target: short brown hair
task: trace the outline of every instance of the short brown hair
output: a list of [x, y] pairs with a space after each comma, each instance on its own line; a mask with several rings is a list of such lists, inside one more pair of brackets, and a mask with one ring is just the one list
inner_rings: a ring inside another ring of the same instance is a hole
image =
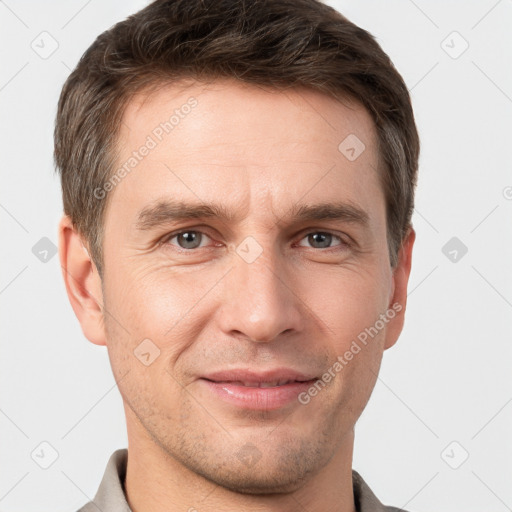
[[327, 94], [336, 99], [351, 98], [361, 103], [371, 115], [377, 130], [387, 213], [387, 233], [391, 265], [396, 265], [399, 248], [410, 226], [413, 208], [420, 145], [408, 89], [389, 58], [370, 33], [360, 28], [332, 8], [316, 0], [157, 0], [100, 35], [84, 54], [64, 85], [59, 101], [55, 130], [55, 161], [61, 177], [64, 211], [88, 244], [94, 262], [102, 276], [102, 241], [106, 200], [98, 200], [93, 191], [105, 184], [113, 172], [116, 158], [116, 141], [125, 105], [135, 94], [156, 83], [172, 82], [185, 78], [208, 81], [216, 78], [227, 77], [254, 84], [279, 88], [303, 86]]

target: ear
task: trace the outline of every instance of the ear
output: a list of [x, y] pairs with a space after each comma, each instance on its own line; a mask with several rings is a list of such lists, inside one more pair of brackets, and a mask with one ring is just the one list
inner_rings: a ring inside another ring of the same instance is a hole
[[101, 285], [101, 280], [96, 267], [82, 241], [81, 237], [74, 227], [70, 218], [64, 214], [59, 224], [59, 257], [67, 293], [73, 310], [81, 325], [82, 330], [86, 338], [93, 343], [99, 345], [106, 345], [106, 339], [103, 318], [103, 299]]
[[416, 235], [414, 230], [411, 226], [401, 245], [399, 252], [397, 265], [393, 271], [392, 280], [392, 288], [390, 300], [388, 308], [396, 313], [394, 317], [389, 321], [386, 331], [386, 335], [384, 349], [392, 347], [396, 342], [403, 328], [404, 322], [407, 299], [407, 287], [410, 274], [412, 259], [412, 251]]

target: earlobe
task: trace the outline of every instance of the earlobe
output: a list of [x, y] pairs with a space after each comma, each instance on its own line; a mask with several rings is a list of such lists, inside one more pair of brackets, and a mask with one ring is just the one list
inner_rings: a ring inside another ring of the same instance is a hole
[[412, 252], [415, 239], [415, 232], [412, 225], [403, 241], [399, 251], [398, 262], [393, 272], [392, 281], [392, 290], [389, 308], [395, 311], [395, 315], [387, 327], [384, 349], [392, 347], [396, 342], [403, 328], [404, 322], [407, 299], [407, 287], [411, 269], [412, 259]]
[[106, 340], [103, 317], [103, 300], [100, 277], [85, 245], [81, 237], [74, 227], [70, 218], [64, 214], [59, 224], [59, 255], [62, 273], [68, 297], [74, 312], [80, 323], [83, 332], [87, 339], [96, 345], [106, 345]]

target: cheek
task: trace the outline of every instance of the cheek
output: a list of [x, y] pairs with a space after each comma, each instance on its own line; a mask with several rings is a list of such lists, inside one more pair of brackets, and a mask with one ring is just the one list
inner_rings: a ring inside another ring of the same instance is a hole
[[218, 273], [194, 271], [182, 268], [171, 269], [169, 265], [152, 262], [151, 266], [117, 268], [110, 276], [107, 286], [106, 304], [108, 309], [109, 323], [114, 331], [109, 334], [112, 349], [121, 352], [132, 353], [143, 340], [150, 339], [160, 350], [158, 364], [166, 363], [168, 367], [172, 367], [172, 362], [192, 344], [210, 317], [205, 309], [210, 307], [208, 294], [219, 280]]
[[124, 399], [139, 416], [150, 422], [154, 411], [160, 409], [165, 410], [162, 400], [177, 403], [183, 402], [182, 387], [175, 383], [181, 381], [180, 375], [174, 375], [173, 361], [187, 346], [193, 339], [189, 332], [190, 326], [186, 321], [186, 313], [190, 308], [186, 301], [192, 298], [190, 293], [184, 293], [187, 284], [178, 279], [154, 279], [152, 274], [140, 271], [134, 272], [125, 269], [123, 278], [116, 282], [112, 273], [106, 288], [105, 304], [108, 311], [105, 315], [105, 323], [109, 358], [120, 391]]
[[387, 280], [379, 268], [368, 269], [346, 267], [327, 273], [322, 269], [308, 275], [307, 282], [301, 285], [302, 291], [298, 293], [303, 297], [304, 301], [319, 319], [318, 326], [324, 330], [324, 336], [332, 340], [333, 349], [338, 353], [344, 352], [353, 340], [367, 328], [373, 326], [378, 319], [380, 314], [385, 312], [389, 293]]
[[380, 319], [387, 309], [389, 279], [384, 269], [376, 265], [374, 267], [356, 268], [345, 268], [323, 276], [321, 271], [316, 275], [310, 276], [306, 301], [320, 321], [316, 323], [323, 331], [321, 336], [328, 345], [331, 359], [330, 374], [325, 376], [326, 380], [330, 379], [330, 399], [325, 402], [327, 408], [332, 404], [337, 404], [341, 411], [350, 411], [357, 418], [369, 399], [377, 377], [382, 357], [386, 329], [390, 323], [389, 319], [384, 324]]

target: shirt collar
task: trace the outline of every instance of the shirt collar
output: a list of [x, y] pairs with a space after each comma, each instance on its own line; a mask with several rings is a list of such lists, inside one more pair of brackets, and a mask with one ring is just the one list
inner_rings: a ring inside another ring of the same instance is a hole
[[[116, 450], [110, 457], [101, 482], [93, 501], [88, 503], [81, 508], [78, 512], [98, 512], [98, 508], [101, 512], [132, 512], [127, 502], [124, 489], [124, 481], [126, 473], [128, 450], [126, 448]], [[403, 509], [397, 509], [393, 507], [386, 507], [380, 502], [357, 471], [352, 469], [353, 487], [356, 510], [358, 512], [397, 512]]]

